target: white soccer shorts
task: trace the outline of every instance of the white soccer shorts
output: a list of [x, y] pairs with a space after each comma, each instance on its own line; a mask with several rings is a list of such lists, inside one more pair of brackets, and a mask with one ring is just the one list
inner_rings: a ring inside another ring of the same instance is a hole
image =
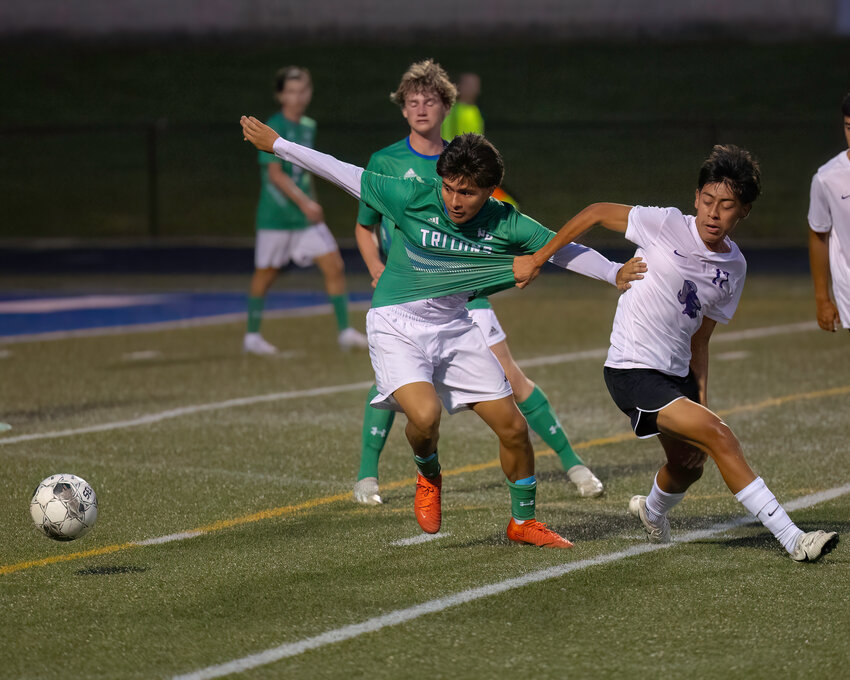
[[481, 330], [489, 347], [491, 347], [506, 339], [506, 335], [499, 322], [494, 310], [490, 308], [469, 309], [468, 311], [473, 321]]
[[316, 258], [338, 250], [336, 241], [325, 223], [321, 222], [299, 230], [283, 230], [263, 229], [257, 230], [255, 252], [255, 268], [260, 269], [272, 268], [279, 269], [291, 261], [298, 266], [303, 268], [311, 265]]
[[450, 414], [469, 409], [469, 405], [484, 401], [493, 401], [511, 395], [512, 391], [503, 369], [487, 344], [481, 331], [468, 314], [440, 323], [422, 320], [396, 305], [369, 309], [366, 325], [371, 361], [375, 372], [378, 395], [370, 403], [377, 408], [401, 410], [392, 395], [399, 387], [416, 382], [430, 382], [444, 406]]

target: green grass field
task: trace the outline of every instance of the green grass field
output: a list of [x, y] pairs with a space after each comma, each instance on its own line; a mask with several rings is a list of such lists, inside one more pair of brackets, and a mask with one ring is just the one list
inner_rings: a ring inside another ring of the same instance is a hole
[[[238, 678], [620, 678], [629, 676], [715, 678], [842, 677], [848, 662], [850, 555], [846, 541], [817, 565], [794, 564], [762, 526], [719, 527], [744, 514], [712, 466], [671, 517], [676, 544], [651, 552], [625, 506], [633, 493], [646, 493], [661, 457], [657, 442], [636, 440], [603, 388], [600, 358], [575, 358], [574, 353], [605, 349], [616, 297], [614, 289], [566, 275], [553, 275], [493, 300], [517, 358], [546, 391], [579, 451], [607, 485], [601, 499], [578, 499], [550, 451], [538, 450], [538, 517], [576, 542], [570, 551], [548, 551], [511, 545], [504, 536], [510, 508], [493, 435], [470, 413], [444, 418], [440, 451], [445, 472], [443, 536], [427, 543], [393, 544], [422, 535], [412, 515], [414, 470], [399, 419], [383, 456], [381, 474], [385, 506], [365, 509], [349, 498], [358, 466], [361, 414], [371, 372], [367, 356], [337, 351], [331, 316], [267, 320], [266, 333], [286, 358], [266, 360], [240, 354], [241, 324], [6, 345], [1, 359], [0, 419], [14, 428], [0, 436], [2, 510], [0, 514], [0, 678], [38, 678], [60, 674], [108, 678], [169, 678], [259, 654], [256, 665]], [[792, 516], [802, 528], [850, 531], [848, 456], [850, 389], [847, 334], [816, 331], [808, 278], [762, 278], [750, 280], [735, 322], [714, 337], [709, 400], [737, 433], [752, 464], [783, 503], [804, 499]], [[101, 515], [93, 531], [78, 542], [61, 545], [35, 533], [28, 515], [29, 496], [40, 478], [61, 471], [86, 477], [98, 494]], [[152, 279], [98, 279], [66, 282], [66, 289], [150, 290], [166, 284]], [[227, 282], [186, 279], [183, 286], [222, 286]], [[126, 354], [156, 350], [154, 359], [131, 361]], [[831, 500], [804, 497], [843, 486]], [[37, 281], [1, 280], [7, 287], [33, 287]], [[351, 288], [366, 289], [365, 278], [352, 277]]]
[[[844, 147], [839, 105], [850, 84], [846, 71], [847, 40], [788, 43], [747, 42], [716, 37], [684, 42], [546, 42], [434, 40], [426, 43], [397, 44], [312, 42], [295, 44], [280, 40], [89, 44], [0, 42], [0, 89], [5, 95], [0, 117], [0, 183], [5, 189], [0, 211], [4, 238], [141, 238], [149, 234], [148, 125], [161, 121], [156, 151], [158, 236], [168, 238], [251, 237], [258, 190], [256, 154], [242, 142], [237, 120], [244, 112], [266, 117], [272, 113], [271, 79], [278, 66], [296, 62], [311, 67], [316, 87], [310, 114], [319, 121], [318, 148], [363, 165], [371, 153], [403, 137], [409, 130], [388, 96], [411, 61], [431, 56], [454, 74], [469, 69], [481, 73], [484, 88], [480, 102], [489, 134], [506, 158], [506, 183], [528, 213], [554, 228], [590, 202], [605, 200], [632, 204], [647, 201], [689, 209], [698, 166], [715, 142], [734, 143], [750, 148], [763, 163], [764, 191], [759, 207], [737, 239], [743, 243], [805, 245], [809, 183], [815, 170]], [[356, 213], [353, 200], [326, 185], [318, 192], [335, 235], [350, 239]]]

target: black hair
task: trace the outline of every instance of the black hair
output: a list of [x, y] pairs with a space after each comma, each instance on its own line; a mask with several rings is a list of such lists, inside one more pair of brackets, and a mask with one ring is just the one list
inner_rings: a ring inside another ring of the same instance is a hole
[[309, 70], [303, 67], [297, 66], [286, 66], [278, 70], [275, 76], [275, 92], [280, 93], [285, 89], [286, 82], [290, 80], [304, 80], [311, 81], [311, 76]]
[[495, 187], [501, 185], [504, 175], [504, 163], [498, 150], [482, 134], [468, 133], [456, 137], [449, 143], [440, 156], [437, 163], [437, 174], [441, 177], [450, 179], [463, 178], [468, 179], [480, 188]]
[[850, 117], [850, 93], [847, 93], [844, 97], [842, 103], [841, 109], [844, 117]]
[[750, 204], [759, 196], [761, 189], [761, 174], [758, 162], [747, 150], [733, 145], [715, 145], [700, 169], [698, 179], [698, 189], [701, 190], [707, 184], [721, 183], [727, 185], [738, 197], [745, 204]]

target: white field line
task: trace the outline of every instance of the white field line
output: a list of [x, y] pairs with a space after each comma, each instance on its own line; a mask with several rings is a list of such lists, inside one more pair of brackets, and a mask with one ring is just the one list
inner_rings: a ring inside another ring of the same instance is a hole
[[[126, 420], [83, 427], [50, 432], [36, 433], [0, 438], [0, 445], [108, 431], [146, 425], [170, 419], [205, 412], [245, 406], [261, 403], [316, 396], [322, 396], [369, 388], [373, 382], [360, 382], [351, 384], [336, 385], [306, 390], [275, 393], [233, 399], [205, 404], [187, 406]], [[760, 328], [744, 331], [718, 334], [714, 342], [750, 339], [817, 329], [817, 324], [813, 322], [800, 323]], [[596, 349], [535, 358], [517, 361], [521, 367], [541, 366], [604, 357], [608, 350]]]
[[[133, 324], [64, 331], [57, 331], [22, 335], [0, 336], [0, 344], [10, 344], [59, 340], [71, 338], [81, 338], [138, 333], [143, 333], [218, 325], [242, 321], [246, 320], [247, 312], [238, 312], [211, 316], [142, 324]], [[324, 304], [288, 309], [264, 311], [263, 318], [292, 318], [328, 314], [332, 312], [331, 304]], [[357, 302], [349, 302], [349, 308], [357, 311], [368, 309], [371, 303], [367, 300]]]
[[[551, 567], [506, 580], [463, 591], [379, 616], [362, 622], [327, 631], [316, 636], [285, 644], [221, 664], [215, 665], [182, 675], [174, 676], [174, 680], [206, 680], [242, 672], [287, 658], [296, 656], [308, 651], [408, 622], [429, 614], [440, 612], [453, 607], [535, 583], [542, 582], [591, 567], [612, 563], [631, 557], [709, 538], [722, 534], [731, 529], [756, 522], [752, 516], [734, 518], [726, 522], [716, 524], [706, 529], [689, 532], [676, 537], [672, 544], [653, 544], [645, 543], [620, 551]], [[797, 498], [785, 504], [786, 509], [803, 509], [850, 493], [850, 484]]]
[[422, 544], [435, 540], [447, 537], [451, 535], [450, 533], [442, 532], [438, 532], [434, 534], [428, 534], [424, 533], [410, 538], [396, 540], [390, 543], [391, 546], [403, 547]]

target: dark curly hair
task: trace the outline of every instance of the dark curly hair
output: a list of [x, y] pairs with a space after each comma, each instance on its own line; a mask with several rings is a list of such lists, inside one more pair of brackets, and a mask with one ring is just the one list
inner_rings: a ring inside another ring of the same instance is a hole
[[731, 144], [714, 146], [711, 153], [700, 169], [698, 179], [698, 189], [701, 190], [707, 184], [719, 183], [728, 186], [744, 204], [749, 204], [757, 199], [761, 191], [761, 176], [759, 164], [749, 151]]
[[449, 143], [440, 156], [437, 163], [437, 174], [441, 177], [450, 179], [465, 178], [481, 188], [497, 187], [501, 185], [504, 175], [504, 163], [498, 150], [482, 134], [468, 133], [456, 137]]

